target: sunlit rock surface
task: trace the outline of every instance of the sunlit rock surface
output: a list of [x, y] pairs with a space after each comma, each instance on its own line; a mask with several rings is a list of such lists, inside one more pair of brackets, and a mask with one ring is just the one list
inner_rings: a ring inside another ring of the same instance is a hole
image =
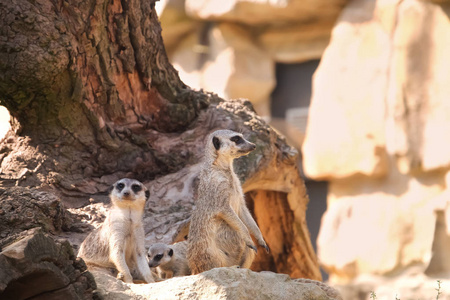
[[156, 4], [163, 30], [162, 34], [169, 57], [177, 70], [179, 70], [181, 79], [192, 87], [212, 91], [227, 99], [244, 97], [252, 101], [257, 112], [264, 117], [270, 115], [270, 96], [275, 84], [274, 66], [276, 62], [289, 63], [297, 63], [320, 58], [329, 41], [332, 28], [343, 7], [347, 4], [348, 0], [318, 1], [247, 1], [243, 0], [227, 1], [205, 0], [200, 1], [166, 0]]
[[308, 280], [293, 280], [286, 275], [269, 272], [254, 272], [247, 269], [231, 268], [218, 268], [196, 275], [181, 277], [176, 277], [162, 282], [147, 284], [126, 284], [102, 271], [92, 271], [98, 285], [98, 292], [105, 300], [128, 299], [175, 299], [179, 300], [188, 299], [244, 299], [289, 300], [295, 299], [302, 300], [342, 300], [340, 294], [330, 287], [320, 282]]

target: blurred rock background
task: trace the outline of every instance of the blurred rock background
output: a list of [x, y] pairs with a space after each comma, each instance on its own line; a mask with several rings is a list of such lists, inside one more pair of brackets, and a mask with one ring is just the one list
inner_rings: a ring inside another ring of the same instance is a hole
[[[303, 154], [302, 164], [310, 201], [307, 217], [313, 243], [317, 242], [319, 259], [331, 283], [342, 291], [344, 299], [368, 299], [370, 291], [375, 291], [379, 299], [426, 299], [436, 297], [437, 280], [442, 280], [440, 299], [450, 299], [450, 120], [450, 1], [386, 0], [328, 0], [305, 1], [299, 0], [167, 0], [157, 3], [165, 46], [172, 63], [185, 83], [194, 88], [214, 92], [227, 99], [248, 98], [254, 104], [256, 111], [287, 137]], [[0, 120], [9, 119], [1, 114]]]
[[[436, 296], [437, 279], [448, 279], [450, 270], [450, 216], [449, 212], [450, 154], [448, 139], [450, 132], [450, 30], [450, 3], [446, 1], [353, 1], [346, 5], [333, 29], [330, 43], [322, 57], [320, 65], [314, 76], [313, 92], [305, 141], [302, 147], [304, 157], [303, 164], [306, 174], [312, 178], [329, 181], [327, 212], [323, 216], [318, 242], [318, 253], [320, 261], [330, 275], [331, 282], [341, 284], [347, 291], [343, 298], [355, 299], [373, 289], [379, 297], [393, 300], [396, 294], [402, 299], [429, 299]], [[450, 286], [446, 280], [444, 298], [450, 297]]]

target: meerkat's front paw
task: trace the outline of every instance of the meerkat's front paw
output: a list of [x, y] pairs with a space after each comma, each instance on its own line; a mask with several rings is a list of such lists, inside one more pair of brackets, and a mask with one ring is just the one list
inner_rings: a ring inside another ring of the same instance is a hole
[[126, 283], [133, 283], [133, 280], [131, 274], [124, 274], [120, 272], [119, 272], [117, 276], [117, 279], [121, 280]]

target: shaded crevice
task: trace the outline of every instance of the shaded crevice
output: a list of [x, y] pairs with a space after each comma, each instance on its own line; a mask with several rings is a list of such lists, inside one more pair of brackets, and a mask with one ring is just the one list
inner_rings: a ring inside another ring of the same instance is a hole
[[[0, 253], [0, 269], [7, 271], [2, 276], [2, 284], [0, 287], [0, 299], [40, 299], [44, 300], [73, 299], [93, 299], [93, 291], [96, 287], [95, 281], [90, 273], [86, 271], [86, 266], [82, 260], [77, 260], [70, 245], [67, 241], [57, 242], [40, 228], [34, 228], [29, 230], [23, 231], [17, 234], [16, 239], [2, 250], [4, 251]], [[24, 224], [19, 224], [17, 229], [19, 232]]]
[[300, 272], [299, 267], [294, 262], [289, 259], [294, 251], [304, 252], [295, 245], [293, 231], [294, 217], [293, 212], [289, 207], [287, 200], [287, 194], [282, 192], [262, 190], [257, 190], [246, 194], [248, 206], [264, 237], [270, 249], [270, 253], [266, 253], [263, 248], [258, 247], [258, 253], [252, 266], [252, 269], [257, 271], [268, 270], [280, 273], [293, 274]]

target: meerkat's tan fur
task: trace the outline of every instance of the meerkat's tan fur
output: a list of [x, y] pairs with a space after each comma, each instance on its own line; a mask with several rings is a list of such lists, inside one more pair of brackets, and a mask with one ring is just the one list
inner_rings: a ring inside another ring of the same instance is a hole
[[118, 277], [122, 279], [127, 283], [132, 283], [133, 279], [132, 274], [139, 276], [148, 283], [154, 282], [148, 263], [144, 243], [145, 236], [142, 221], [146, 199], [148, 198], [148, 191], [143, 184], [136, 180], [125, 178], [116, 182], [113, 186], [110, 196], [112, 205], [103, 224], [88, 235], [81, 245], [79, 251], [78, 256], [84, 259], [88, 266], [91, 265], [109, 268], [116, 268], [119, 272]]
[[149, 266], [152, 268], [156, 267], [157, 272], [160, 277], [164, 279], [168, 279], [174, 277], [191, 275], [191, 271], [188, 265], [186, 255], [187, 247], [187, 243], [188, 242], [184, 241], [170, 245], [159, 243], [155, 244], [150, 247], [148, 252]]
[[218, 267], [224, 267], [237, 265], [247, 268], [251, 266], [257, 251], [250, 234], [254, 235], [259, 245], [269, 250], [257, 225], [246, 206], [241, 184], [233, 168], [233, 159], [247, 154], [255, 149], [255, 145], [244, 139], [242, 134], [228, 130], [218, 130], [209, 135], [206, 145], [203, 165], [199, 178], [198, 197], [196, 201], [196, 207], [192, 214], [189, 230], [187, 256], [189, 266], [194, 275]]

